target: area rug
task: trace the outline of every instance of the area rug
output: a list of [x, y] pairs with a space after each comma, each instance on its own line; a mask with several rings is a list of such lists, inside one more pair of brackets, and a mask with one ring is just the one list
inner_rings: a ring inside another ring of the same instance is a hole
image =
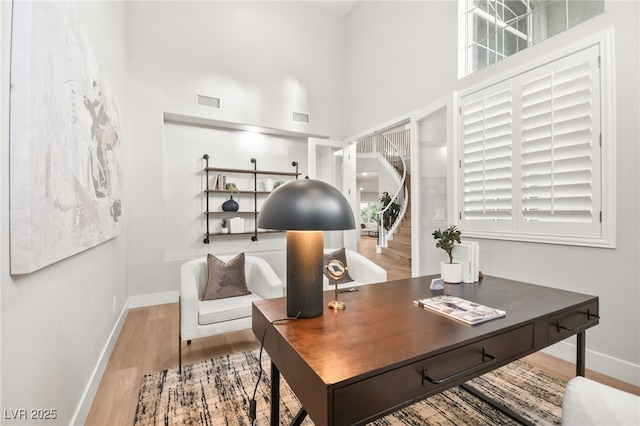
[[[148, 375], [143, 378], [134, 425], [208, 425], [251, 426], [248, 409], [259, 372], [258, 351], [233, 354], [183, 367], [182, 381], [176, 368]], [[538, 425], [560, 425], [562, 397], [567, 381], [549, 374], [522, 361], [516, 361], [508, 365], [470, 381], [468, 385], [506, 406], [524, 418]], [[518, 423], [458, 386], [439, 394], [430, 397], [369, 424], [378, 426], [415, 425], [517, 425]], [[257, 417], [255, 425], [268, 425], [270, 405], [269, 378], [270, 358], [263, 351], [262, 364], [265, 371], [261, 376], [256, 395], [257, 405]], [[281, 424], [289, 424], [301, 406], [283, 377], [281, 381]], [[310, 426], [314, 424], [308, 417], [302, 425]]]

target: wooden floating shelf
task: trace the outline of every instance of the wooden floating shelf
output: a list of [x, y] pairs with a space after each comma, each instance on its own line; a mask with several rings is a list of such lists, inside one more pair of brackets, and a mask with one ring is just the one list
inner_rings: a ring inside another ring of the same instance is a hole
[[242, 194], [269, 194], [273, 191], [269, 191], [247, 190], [239, 190], [235, 191], [223, 190], [205, 189], [204, 192], [211, 193], [223, 194], [227, 195]]
[[229, 215], [233, 214], [246, 215], [251, 215], [259, 213], [260, 212], [254, 211], [207, 211], [209, 212], [204, 212], [204, 214], [209, 215]]
[[[256, 232], [252, 231], [244, 231], [246, 232], [234, 233], [229, 232], [227, 233], [223, 233], [219, 232], [215, 233], [205, 233], [206, 238], [207, 237], [214, 236], [228, 236], [249, 235], [254, 235]], [[269, 230], [267, 231], [258, 231], [257, 230], [257, 234], [275, 234], [287, 232], [283, 230]]]
[[253, 174], [265, 175], [284, 176], [299, 176], [302, 174], [298, 172], [289, 172], [275, 171], [259, 170], [241, 169], [225, 168], [211, 167], [207, 167], [203, 170], [210, 172], [240, 173]]

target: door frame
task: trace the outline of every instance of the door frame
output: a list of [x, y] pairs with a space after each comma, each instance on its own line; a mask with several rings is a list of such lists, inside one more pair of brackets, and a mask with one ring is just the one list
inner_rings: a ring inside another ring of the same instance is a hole
[[[358, 219], [356, 204], [357, 199], [355, 190], [356, 186], [356, 146], [354, 144], [339, 140], [325, 139], [310, 137], [308, 140], [308, 174], [310, 179], [317, 179], [317, 160], [316, 153], [318, 147], [326, 147], [343, 149], [343, 164], [341, 188], [337, 187], [347, 200], [352, 210], [356, 224], [358, 223]], [[353, 251], [357, 251], [357, 229], [343, 231], [343, 240], [345, 248]]]

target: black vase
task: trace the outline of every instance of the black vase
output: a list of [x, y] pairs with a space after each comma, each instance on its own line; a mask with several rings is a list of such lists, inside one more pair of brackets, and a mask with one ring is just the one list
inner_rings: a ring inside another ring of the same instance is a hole
[[223, 212], [224, 211], [238, 211], [239, 207], [239, 204], [233, 199], [232, 195], [229, 200], [225, 201], [222, 205]]

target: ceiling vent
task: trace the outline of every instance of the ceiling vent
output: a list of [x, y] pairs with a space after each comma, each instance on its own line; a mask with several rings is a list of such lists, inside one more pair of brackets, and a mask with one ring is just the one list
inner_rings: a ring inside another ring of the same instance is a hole
[[292, 119], [294, 122], [307, 123], [307, 125], [310, 121], [310, 117], [309, 114], [297, 112], [292, 112]]
[[219, 98], [208, 96], [197, 94], [196, 97], [196, 105], [200, 107], [216, 108], [220, 109], [220, 98]]

